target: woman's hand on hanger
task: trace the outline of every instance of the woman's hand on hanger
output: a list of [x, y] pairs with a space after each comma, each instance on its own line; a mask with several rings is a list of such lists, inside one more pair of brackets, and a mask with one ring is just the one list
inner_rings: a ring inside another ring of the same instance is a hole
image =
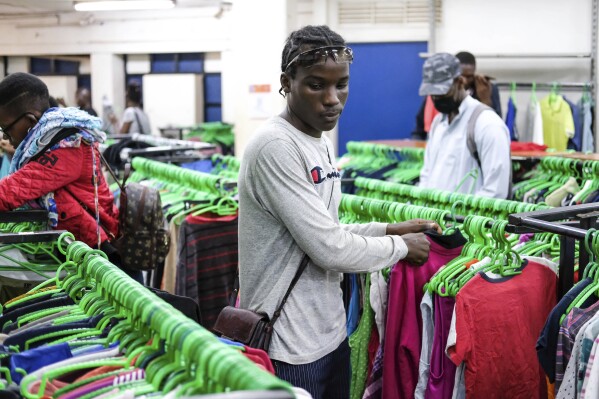
[[442, 233], [440, 226], [436, 222], [431, 220], [419, 219], [412, 219], [404, 222], [392, 224], [388, 224], [386, 231], [386, 235], [398, 235], [403, 236], [404, 234], [415, 233], [420, 233], [429, 230], [434, 230], [440, 234]]
[[404, 259], [406, 261], [413, 265], [419, 266], [424, 264], [428, 259], [430, 248], [430, 244], [425, 235], [421, 233], [410, 233], [402, 236], [402, 240], [403, 239], [408, 249], [408, 253]]

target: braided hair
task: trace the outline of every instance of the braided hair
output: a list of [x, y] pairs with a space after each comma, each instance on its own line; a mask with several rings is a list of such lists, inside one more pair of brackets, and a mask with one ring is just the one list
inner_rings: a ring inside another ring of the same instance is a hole
[[42, 113], [46, 111], [49, 107], [49, 94], [47, 86], [42, 80], [35, 76], [27, 73], [13, 73], [4, 78], [0, 83], [0, 107], [6, 108], [10, 112], [16, 114], [21, 114], [28, 111], [36, 110]]
[[286, 40], [284, 48], [282, 52], [281, 71], [286, 72], [291, 78], [295, 77], [297, 65], [295, 63], [287, 69], [289, 62], [300, 53], [315, 48], [325, 46], [345, 46], [345, 40], [337, 33], [331, 30], [328, 26], [324, 25], [317, 26], [309, 25], [291, 33]]

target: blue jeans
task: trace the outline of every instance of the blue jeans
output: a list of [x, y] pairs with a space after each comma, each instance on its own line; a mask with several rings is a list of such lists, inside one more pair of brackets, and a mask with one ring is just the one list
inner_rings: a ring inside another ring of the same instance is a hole
[[272, 360], [275, 371], [277, 377], [288, 382], [294, 386], [302, 388], [309, 392], [316, 399], [344, 399], [349, 398], [350, 381], [351, 375], [350, 350], [347, 337], [337, 349], [322, 358], [307, 364], [293, 365], [280, 361]]

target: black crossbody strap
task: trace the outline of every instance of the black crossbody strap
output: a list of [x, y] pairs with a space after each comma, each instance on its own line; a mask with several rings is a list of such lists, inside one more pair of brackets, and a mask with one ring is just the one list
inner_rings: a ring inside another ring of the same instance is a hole
[[310, 259], [306, 253], [303, 258], [297, 271], [290, 285], [279, 306], [275, 311], [272, 318], [268, 323], [271, 328], [279, 317], [284, 306], [292, 290], [298, 281], [308, 264]]
[[138, 124], [139, 130], [141, 134], [146, 134], [138, 116], [137, 109], [135, 108], [133, 109], [137, 124]]

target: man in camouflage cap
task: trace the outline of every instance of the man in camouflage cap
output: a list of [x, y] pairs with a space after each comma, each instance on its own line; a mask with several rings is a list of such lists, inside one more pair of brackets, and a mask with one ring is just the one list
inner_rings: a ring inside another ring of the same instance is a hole
[[423, 79], [419, 91], [419, 96], [434, 95], [442, 95], [447, 94], [455, 79], [461, 75], [461, 70], [459, 60], [454, 56], [448, 53], [439, 53], [431, 57], [424, 63], [423, 70]]
[[[421, 96], [430, 95], [436, 109], [440, 112], [432, 122], [425, 154], [424, 164], [420, 177], [420, 186], [448, 191], [460, 192], [495, 198], [508, 198], [511, 184], [511, 168], [509, 132], [506, 125], [492, 109], [470, 96], [464, 87], [465, 81], [461, 75], [460, 62], [455, 56], [447, 53], [439, 53], [428, 58], [423, 65], [423, 77], [419, 92]], [[471, 176], [463, 185], [458, 185], [467, 176]]]

